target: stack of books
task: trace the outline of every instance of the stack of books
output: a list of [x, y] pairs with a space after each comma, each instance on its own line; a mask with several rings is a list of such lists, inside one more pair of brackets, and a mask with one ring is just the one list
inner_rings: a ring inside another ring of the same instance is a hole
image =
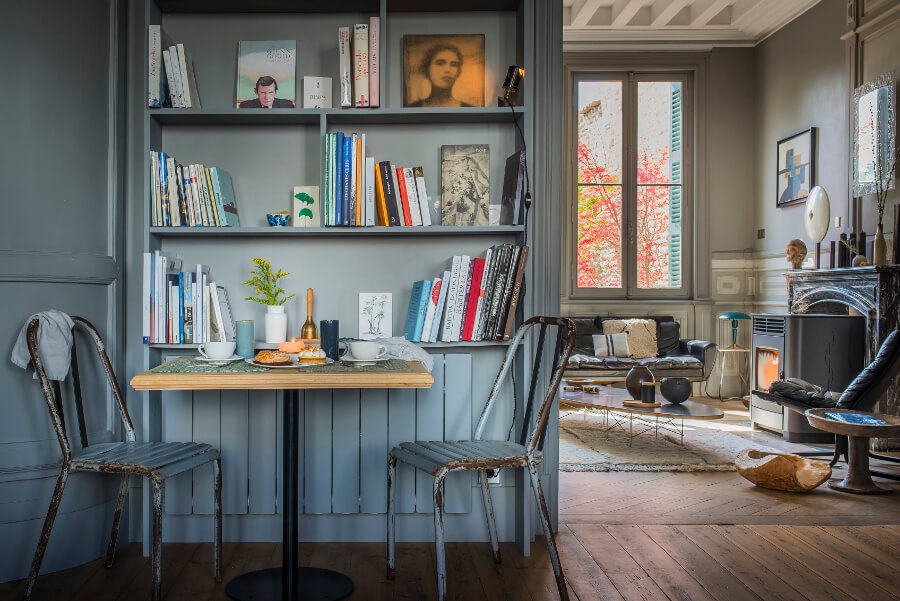
[[374, 157], [366, 156], [366, 134], [331, 132], [325, 134], [325, 197], [325, 226], [431, 226], [432, 222], [424, 174], [422, 167], [399, 167], [388, 161], [376, 162]]
[[380, 57], [380, 17], [370, 17], [368, 24], [356, 24], [352, 27], [340, 27], [338, 40], [339, 58], [340, 106], [347, 108], [377, 108], [380, 103], [379, 65]]
[[208, 266], [199, 263], [192, 271], [182, 271], [182, 260], [172, 253], [156, 251], [143, 253], [143, 294], [142, 335], [144, 344], [159, 343], [176, 344], [234, 340], [235, 326], [230, 305], [225, 288], [211, 280]]
[[493, 246], [486, 251], [483, 257], [455, 256], [448, 262], [447, 267], [438, 278], [414, 282], [403, 335], [412, 342], [449, 342], [495, 340], [507, 340], [512, 336], [529, 247], [505, 244]]
[[149, 25], [148, 104], [149, 108], [201, 108], [200, 99], [191, 57], [182, 44], [171, 44], [159, 25]]
[[151, 205], [151, 226], [160, 227], [183, 226], [197, 227], [204, 226], [211, 227], [240, 226], [233, 187], [230, 174], [223, 169], [214, 167], [206, 168], [201, 164], [183, 165], [165, 153], [151, 151], [151, 179], [150, 183]]

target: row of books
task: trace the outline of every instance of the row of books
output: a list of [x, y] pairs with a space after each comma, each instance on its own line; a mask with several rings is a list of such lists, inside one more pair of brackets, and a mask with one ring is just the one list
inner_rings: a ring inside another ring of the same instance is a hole
[[205, 167], [201, 164], [183, 165], [163, 152], [150, 151], [151, 179], [150, 183], [151, 203], [151, 225], [157, 227], [183, 226], [198, 227], [236, 227], [240, 225], [231, 177], [226, 170], [215, 167]]
[[375, 162], [374, 157], [366, 157], [366, 134], [331, 132], [325, 134], [325, 188], [324, 201], [326, 226], [432, 226], [424, 174], [422, 167], [402, 167], [393, 165], [390, 161]]
[[454, 256], [440, 276], [431, 280], [414, 282], [403, 335], [413, 342], [435, 342], [439, 339], [446, 342], [497, 340], [508, 340], [513, 332], [529, 247], [505, 244], [488, 248], [483, 257]]
[[143, 253], [143, 290], [142, 335], [144, 344], [157, 343], [196, 343], [235, 339], [235, 326], [229, 301], [225, 288], [211, 280], [208, 266], [199, 263], [193, 271], [182, 271], [182, 259], [172, 253], [161, 251]]
[[370, 17], [368, 24], [356, 24], [352, 27], [340, 27], [338, 41], [339, 48], [340, 88], [340, 107], [373, 108], [380, 106], [379, 64], [380, 58], [380, 17]]
[[158, 25], [149, 25], [149, 71], [148, 106], [152, 108], [168, 107], [175, 108], [201, 108], [200, 99], [191, 57], [182, 44], [171, 44]]

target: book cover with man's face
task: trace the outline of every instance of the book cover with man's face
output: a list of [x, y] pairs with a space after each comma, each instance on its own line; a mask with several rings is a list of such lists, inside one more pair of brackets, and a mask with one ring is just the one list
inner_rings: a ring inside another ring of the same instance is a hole
[[275, 41], [240, 41], [238, 47], [238, 59], [236, 101], [236, 108], [294, 108], [296, 97], [296, 40], [277, 40]]

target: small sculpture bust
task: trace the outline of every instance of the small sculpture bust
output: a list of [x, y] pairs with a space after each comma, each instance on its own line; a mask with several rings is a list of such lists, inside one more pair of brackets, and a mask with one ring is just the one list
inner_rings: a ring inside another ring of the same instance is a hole
[[802, 239], [792, 239], [788, 244], [786, 248], [786, 258], [791, 264], [794, 269], [801, 269], [802, 264], [807, 255], [807, 248]]

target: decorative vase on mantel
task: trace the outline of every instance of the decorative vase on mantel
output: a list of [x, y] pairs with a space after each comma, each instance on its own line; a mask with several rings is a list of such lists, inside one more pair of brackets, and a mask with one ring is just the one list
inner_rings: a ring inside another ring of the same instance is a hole
[[265, 343], [278, 343], [286, 341], [287, 323], [287, 318], [285, 312], [284, 305], [267, 305], [267, 311], [265, 317]]
[[872, 264], [880, 268], [886, 264], [886, 242], [883, 233], [883, 229], [881, 224], [878, 224], [873, 246], [873, 257]]

